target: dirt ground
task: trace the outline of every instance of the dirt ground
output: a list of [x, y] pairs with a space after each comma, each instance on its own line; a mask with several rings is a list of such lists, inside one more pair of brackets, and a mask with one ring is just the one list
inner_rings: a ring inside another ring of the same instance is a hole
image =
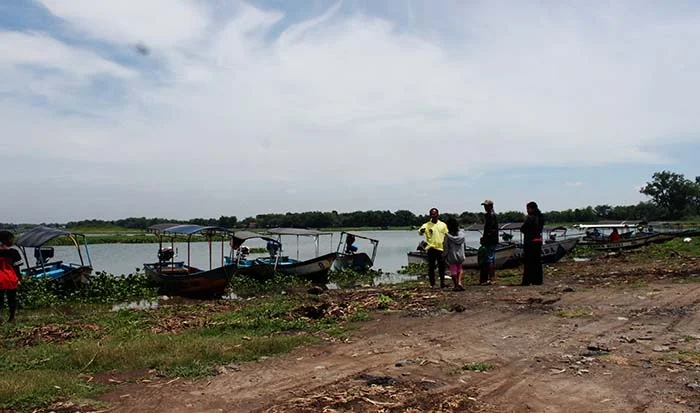
[[547, 268], [545, 286], [523, 287], [501, 283], [490, 287], [470, 286], [464, 293], [416, 288], [410, 301], [400, 301], [387, 311], [372, 311], [370, 321], [358, 323], [347, 339], [306, 346], [282, 356], [224, 367], [218, 376], [197, 380], [154, 378], [137, 383], [120, 384], [102, 398], [112, 412], [438, 412], [700, 412], [700, 260], [676, 257], [668, 262], [618, 257], [582, 262], [566, 262]]

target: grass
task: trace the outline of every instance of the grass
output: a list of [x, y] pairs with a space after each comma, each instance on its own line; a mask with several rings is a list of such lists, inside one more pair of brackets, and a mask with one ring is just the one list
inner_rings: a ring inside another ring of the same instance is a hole
[[490, 364], [483, 362], [475, 362], [464, 365], [461, 370], [467, 371], [480, 372], [488, 371], [494, 369], [494, 366]]
[[691, 242], [683, 242], [683, 238], [675, 238], [667, 242], [660, 244], [654, 244], [647, 247], [644, 250], [645, 255], [650, 257], [659, 259], [673, 257], [700, 257], [700, 238], [691, 238]]
[[93, 397], [105, 389], [104, 385], [88, 382], [88, 378], [100, 373], [142, 375], [153, 370], [167, 377], [185, 376], [198, 377], [214, 374], [216, 366], [235, 362], [248, 361], [286, 352], [302, 344], [316, 342], [323, 336], [345, 338], [348, 331], [348, 321], [366, 320], [369, 314], [361, 312], [339, 316], [311, 319], [298, 312], [301, 305], [317, 305], [320, 299], [303, 294], [253, 299], [241, 301], [198, 302], [164, 306], [154, 310], [132, 310], [110, 311], [110, 307], [102, 305], [83, 305], [20, 312], [18, 325], [0, 325], [0, 409], [28, 409], [45, 406], [58, 399], [76, 400]]

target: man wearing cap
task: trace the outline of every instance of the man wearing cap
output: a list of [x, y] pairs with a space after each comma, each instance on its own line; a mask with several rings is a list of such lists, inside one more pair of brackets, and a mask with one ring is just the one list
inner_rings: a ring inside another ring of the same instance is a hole
[[489, 280], [485, 283], [481, 284], [490, 284], [495, 282], [495, 261], [496, 249], [499, 238], [499, 230], [496, 213], [494, 212], [493, 201], [487, 199], [480, 205], [483, 205], [485, 210], [485, 214], [483, 236], [487, 255], [486, 262], [488, 266], [488, 272]]
[[430, 221], [422, 225], [419, 230], [420, 235], [425, 236], [425, 240], [427, 244], [426, 249], [428, 261], [428, 274], [431, 287], [435, 287], [435, 267], [437, 263], [440, 280], [440, 288], [445, 288], [445, 262], [442, 255], [443, 251], [443, 245], [445, 237], [448, 231], [447, 226], [444, 222], [439, 220], [439, 212], [437, 208], [431, 208], [429, 212], [430, 217]]

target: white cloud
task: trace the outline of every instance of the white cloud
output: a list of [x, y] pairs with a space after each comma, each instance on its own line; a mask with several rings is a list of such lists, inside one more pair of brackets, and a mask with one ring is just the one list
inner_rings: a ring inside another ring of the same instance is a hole
[[97, 2], [90, 0], [39, 0], [52, 14], [66, 20], [76, 29], [96, 38], [123, 45], [133, 44], [141, 42], [153, 47], [173, 47], [197, 39], [209, 22], [210, 17], [196, 2], [189, 0], [151, 0], [139, 2], [125, 1], [113, 1]]
[[[454, 9], [431, 8], [421, 25], [450, 35], [432, 36], [365, 13], [347, 13], [340, 2], [319, 17], [291, 24], [280, 11], [260, 10], [242, 3], [229, 18], [207, 8], [209, 3], [181, 0], [155, 0], [142, 3], [41, 0], [47, 9], [75, 31], [119, 49], [139, 41], [155, 51], [143, 60], [159, 69], [129, 68], [100, 56], [86, 46], [70, 46], [44, 34], [0, 32], [0, 75], [18, 85], [40, 84], [50, 97], [48, 107], [31, 106], [21, 99], [0, 105], [5, 117], [0, 133], [23, 136], [27, 144], [6, 149], [24, 155], [52, 143], [55, 156], [76, 161], [142, 161], [154, 166], [147, 178], [156, 186], [201, 191], [225, 188], [233, 195], [254, 187], [272, 187], [270, 194], [291, 182], [301, 198], [314, 188], [335, 188], [362, 182], [366, 194], [385, 185], [415, 185], [445, 176], [462, 176], [521, 166], [594, 164], [659, 161], [658, 154], [642, 149], [669, 137], [698, 137], [700, 122], [693, 109], [700, 85], [695, 79], [700, 63], [700, 22], [698, 10], [679, 16], [654, 14], [655, 5], [584, 9], [490, 2], [474, 5], [451, 3]], [[86, 78], [104, 75], [121, 88], [116, 100], [104, 108], [93, 94], [85, 94]], [[59, 69], [62, 74], [46, 77], [21, 70], [25, 63]], [[124, 183], [141, 181], [143, 171], [130, 174], [128, 167], [120, 177]], [[41, 93], [14, 86], [10, 92], [21, 98]], [[318, 196], [333, 196], [324, 190]]]
[[6, 69], [22, 65], [42, 66], [42, 68], [60, 70], [65, 77], [81, 77], [99, 74], [104, 74], [120, 78], [127, 78], [135, 76], [135, 71], [103, 58], [91, 52], [72, 47], [44, 34], [0, 31], [0, 47], [3, 51], [0, 61], [0, 67]]
[[576, 182], [566, 182], [565, 185], [567, 187], [581, 187], [584, 185], [583, 182], [579, 181], [574, 181]]

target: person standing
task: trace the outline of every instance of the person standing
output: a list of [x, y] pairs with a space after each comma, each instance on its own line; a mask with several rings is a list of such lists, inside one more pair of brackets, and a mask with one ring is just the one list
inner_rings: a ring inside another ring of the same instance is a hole
[[431, 287], [435, 287], [435, 268], [437, 264], [440, 280], [440, 288], [445, 288], [444, 280], [445, 272], [445, 262], [443, 258], [443, 250], [444, 238], [448, 231], [445, 223], [439, 220], [439, 212], [437, 208], [431, 208], [429, 212], [430, 220], [419, 228], [419, 235], [424, 236], [427, 244], [426, 249], [428, 261], [428, 274]]
[[495, 262], [496, 250], [499, 238], [499, 230], [497, 218], [494, 208], [494, 204], [492, 200], [486, 200], [482, 202], [485, 212], [483, 235], [485, 250], [486, 248], [486, 264], [488, 268], [488, 281], [480, 284], [490, 284], [494, 283], [496, 279], [495, 266]]
[[453, 282], [453, 291], [464, 291], [462, 280], [463, 271], [462, 267], [465, 257], [464, 248], [465, 244], [465, 240], [464, 236], [460, 235], [459, 224], [455, 218], [450, 218], [447, 222], [448, 233], [445, 236], [443, 249], [446, 264], [449, 265], [450, 274]]
[[11, 232], [2, 230], [0, 233], [0, 308], [4, 308], [4, 299], [6, 295], [9, 308], [9, 317], [8, 322], [15, 322], [15, 315], [17, 307], [17, 294], [18, 282], [21, 275], [19, 267], [22, 263], [21, 254], [15, 249], [11, 248], [14, 241], [14, 236]]
[[524, 256], [524, 268], [522, 281], [521, 285], [525, 286], [530, 285], [543, 285], [543, 270], [541, 261], [542, 239], [542, 233], [544, 225], [544, 218], [536, 203], [533, 201], [526, 204], [527, 212], [527, 216], [521, 228], [523, 234]]

